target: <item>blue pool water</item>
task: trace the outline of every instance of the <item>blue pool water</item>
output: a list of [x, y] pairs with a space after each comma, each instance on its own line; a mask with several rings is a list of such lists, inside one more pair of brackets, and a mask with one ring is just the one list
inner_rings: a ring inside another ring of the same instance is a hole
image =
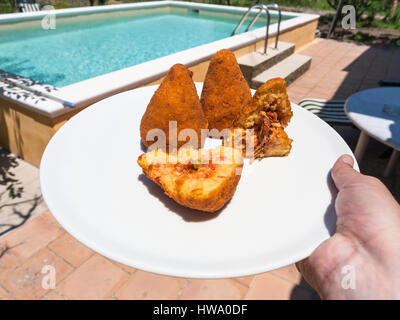
[[[133, 15], [113, 13], [92, 18], [57, 19], [57, 28], [53, 30], [45, 30], [40, 27], [40, 21], [35, 21], [36, 25], [24, 28], [0, 30], [0, 69], [45, 83], [60, 87], [131, 66], [170, 54], [228, 37], [240, 19], [237, 15], [217, 17], [197, 14], [188, 11], [167, 13]], [[253, 28], [265, 27], [265, 20], [260, 18]]]

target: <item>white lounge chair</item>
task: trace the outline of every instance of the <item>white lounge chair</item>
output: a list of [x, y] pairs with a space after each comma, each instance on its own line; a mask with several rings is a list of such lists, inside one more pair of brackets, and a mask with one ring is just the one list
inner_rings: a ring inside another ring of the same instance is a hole
[[20, 12], [33, 12], [40, 11], [40, 6], [39, 4], [35, 2], [31, 2], [19, 1], [18, 3], [18, 7]]
[[347, 124], [351, 124], [351, 121], [347, 117], [344, 111], [344, 105], [345, 101], [341, 100], [333, 100], [311, 99], [307, 98], [300, 101], [298, 105], [307, 110], [313, 113], [319, 117], [323, 120], [330, 123]]

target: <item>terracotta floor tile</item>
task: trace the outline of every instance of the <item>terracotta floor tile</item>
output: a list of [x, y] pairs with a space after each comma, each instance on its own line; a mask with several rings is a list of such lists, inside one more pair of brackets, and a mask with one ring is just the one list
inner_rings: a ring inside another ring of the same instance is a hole
[[247, 287], [231, 279], [209, 280], [199, 280], [191, 280], [185, 289], [179, 299], [236, 299], [242, 299], [246, 293], [248, 289]]
[[246, 276], [248, 277], [243, 277], [233, 278], [236, 280], [247, 286], [251, 286], [250, 285], [252, 282], [254, 278], [254, 276]]
[[[295, 86], [297, 87], [289, 87], [287, 90], [287, 92], [289, 96], [289, 99], [291, 95], [294, 94], [300, 93], [304, 93], [304, 92], [306, 89], [304, 88], [300, 86]], [[311, 89], [307, 89], [308, 90], [309, 90]]]
[[186, 279], [163, 276], [139, 270], [137, 271], [128, 282], [121, 287], [115, 295], [119, 299], [175, 299], [187, 282]]
[[299, 284], [301, 281], [301, 275], [296, 268], [297, 267], [293, 264], [292, 264], [285, 267], [272, 271], [271, 273], [275, 274], [287, 280], [296, 284]]
[[303, 99], [307, 97], [304, 95], [291, 95], [290, 97], [290, 101], [296, 104], [297, 104]]
[[314, 291], [314, 290], [304, 279], [298, 271], [294, 263], [290, 265], [273, 271], [270, 273], [277, 275], [282, 278], [294, 283], [308, 290]]
[[60, 294], [55, 291], [57, 290], [50, 290], [46, 295], [41, 298], [41, 300], [65, 300]]
[[68, 273], [72, 271], [72, 267], [70, 266], [60, 258], [55, 255], [45, 247], [28, 260], [22, 265], [9, 274], [6, 278], [1, 280], [2, 285], [6, 287], [11, 292], [19, 299], [39, 299], [47, 290], [42, 287], [42, 279], [49, 273], [43, 274], [41, 272], [44, 266], [51, 265], [55, 268], [56, 274], [56, 283], [62, 280]]
[[75, 272], [71, 274], [68, 278], [61, 282], [57, 289], [65, 296], [70, 299], [104, 299], [110, 296], [129, 275], [113, 264], [105, 258], [97, 254], [95, 254], [81, 265]]
[[315, 298], [313, 292], [305, 289], [301, 287], [279, 278], [269, 273], [266, 273], [261, 275], [256, 276], [256, 278], [248, 292], [245, 299], [254, 300], [276, 300], [299, 299], [311, 299]]
[[318, 85], [311, 90], [311, 91], [315, 91], [324, 93], [329, 94], [335, 93], [337, 91], [337, 87], [332, 87], [326, 86], [319, 84]]
[[63, 229], [62, 227], [54, 217], [48, 210], [47, 212], [43, 213], [42, 216], [44, 218], [55, 225], [56, 226], [61, 229]]
[[313, 68], [312, 67], [312, 71], [316, 73], [321, 76], [327, 76], [329, 73], [330, 69], [331, 68], [322, 64], [317, 66]]
[[77, 240], [67, 232], [51, 243], [48, 247], [69, 262], [74, 266], [77, 267], [90, 257], [95, 252], [90, 249]]
[[119, 267], [121, 268], [130, 274], [134, 273], [137, 270], [134, 268], [121, 263], [115, 261], [111, 261]]
[[289, 99], [290, 101], [294, 101], [296, 99], [301, 98], [305, 96], [307, 97], [311, 89], [307, 89], [309, 88], [306, 89], [297, 91], [289, 91], [288, 93]]
[[0, 289], [0, 300], [9, 300], [13, 299], [1, 286]]
[[0, 279], [6, 275], [6, 273], [7, 273], [12, 270], [19, 265], [19, 264], [16, 259], [7, 253], [5, 251], [2, 255], [1, 253], [3, 249], [0, 248]]
[[318, 80], [309, 78], [302, 79], [298, 79], [295, 86], [291, 86], [287, 89], [290, 91], [292, 89], [303, 90], [307, 89], [311, 89], [316, 86], [316, 85], [318, 82]]
[[10, 252], [23, 262], [48, 244], [62, 234], [62, 231], [42, 217], [38, 216], [21, 227], [11, 233], [1, 240], [1, 244], [5, 247], [6, 243], [10, 248]]
[[319, 90], [313, 89], [308, 93], [307, 97], [309, 98], [316, 99], [323, 99], [328, 100], [332, 98], [333, 94], [333, 93], [323, 90]]
[[328, 79], [325, 78], [317, 85], [313, 88], [321, 88], [326, 89], [332, 91], [332, 90], [336, 91], [340, 86], [340, 85], [343, 81], [344, 80]]

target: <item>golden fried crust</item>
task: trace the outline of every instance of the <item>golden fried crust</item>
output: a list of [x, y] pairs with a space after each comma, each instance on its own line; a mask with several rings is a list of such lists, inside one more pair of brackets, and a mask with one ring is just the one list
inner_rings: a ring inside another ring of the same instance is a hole
[[258, 112], [262, 110], [267, 111], [272, 111], [277, 113], [279, 121], [283, 127], [287, 126], [292, 116], [291, 105], [287, 93], [285, 80], [281, 78], [274, 78], [269, 80], [256, 91], [251, 102], [243, 108], [238, 118], [235, 122], [236, 125], [247, 128], [253, 126], [254, 122], [252, 118], [257, 117]]
[[232, 127], [233, 122], [236, 118], [238, 113], [251, 101], [251, 92], [249, 86], [244, 78], [239, 66], [233, 53], [225, 49], [217, 52], [211, 60], [209, 66], [204, 83], [203, 90], [201, 96], [201, 103], [205, 114], [209, 123], [209, 129], [216, 129], [221, 130]]
[[[198, 210], [208, 212], [214, 212], [222, 208], [233, 196], [241, 176], [239, 170], [242, 168], [243, 160], [240, 152], [232, 148], [220, 147], [213, 150], [197, 150], [191, 149], [192, 154], [188, 155], [180, 150], [177, 156], [169, 158], [171, 162], [166, 162], [168, 155], [161, 150], [157, 149], [142, 155], [138, 159], [138, 163], [142, 168], [145, 175], [163, 188], [166, 194], [180, 204], [187, 207]], [[208, 158], [212, 161], [206, 161], [202, 164], [192, 165], [197, 161], [203, 157], [206, 153], [212, 153], [217, 154], [224, 155], [226, 159], [233, 160], [226, 163], [217, 163], [216, 158], [221, 159], [210, 154]]]
[[233, 196], [236, 190], [239, 181], [241, 176], [237, 175], [232, 172], [230, 176], [227, 177], [217, 190], [212, 191], [207, 198], [199, 199], [192, 197], [188, 197], [184, 195], [179, 194], [175, 201], [184, 206], [194, 209], [207, 212], [215, 212], [222, 208]]
[[[186, 67], [180, 64], [176, 64], [171, 68], [159, 87], [154, 94], [142, 118], [140, 126], [140, 133], [143, 144], [148, 147], [155, 142], [146, 139], [147, 133], [152, 129], [157, 128], [163, 130], [166, 136], [166, 142], [168, 147], [170, 145], [169, 136], [169, 121], [177, 121], [177, 136], [184, 129], [190, 128], [196, 131], [198, 139], [198, 146], [201, 146], [201, 135], [200, 130], [207, 128], [207, 120], [203, 112], [201, 105], [192, 77], [192, 72], [186, 69]], [[183, 141], [178, 141], [177, 148], [189, 141], [189, 138]]]

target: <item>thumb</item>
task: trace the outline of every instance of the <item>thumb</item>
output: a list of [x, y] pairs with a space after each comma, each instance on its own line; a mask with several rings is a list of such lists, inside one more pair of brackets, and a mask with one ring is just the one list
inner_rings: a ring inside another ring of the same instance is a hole
[[313, 264], [310, 261], [310, 257], [307, 258], [297, 262], [295, 265], [297, 269], [300, 273], [306, 282], [318, 293], [320, 297], [322, 296], [320, 292], [321, 292], [320, 283], [317, 278], [318, 273], [320, 270], [315, 268]]
[[358, 178], [362, 175], [354, 169], [353, 170], [354, 161], [353, 157], [349, 155], [345, 154], [338, 158], [333, 167], [331, 171], [331, 175], [336, 187], [340, 191], [344, 185], [353, 181]]

